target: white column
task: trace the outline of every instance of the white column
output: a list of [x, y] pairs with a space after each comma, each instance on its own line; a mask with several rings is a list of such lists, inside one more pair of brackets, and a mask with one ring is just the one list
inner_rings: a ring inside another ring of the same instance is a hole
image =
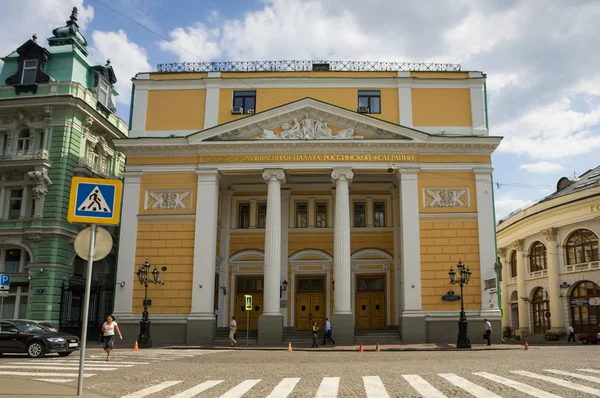
[[216, 126], [218, 123], [219, 97], [220, 93], [220, 72], [209, 72], [208, 79], [204, 79], [206, 86], [205, 111], [204, 124], [204, 129], [207, 129]]
[[334, 278], [335, 282], [334, 299], [334, 315], [339, 314], [352, 314], [351, 273], [350, 222], [350, 213], [349, 184], [353, 177], [353, 172], [349, 169], [334, 169], [332, 173], [332, 178], [336, 185], [336, 197], [334, 229]]
[[413, 127], [412, 108], [412, 78], [410, 78], [410, 72], [398, 72], [399, 78], [404, 78], [398, 80], [399, 109], [400, 119], [400, 124], [407, 127]]
[[256, 198], [252, 198], [251, 200], [250, 198], [250, 211], [249, 216], [250, 218], [249, 223], [249, 228], [252, 229], [256, 228], [257, 210], [257, 200]]
[[142, 174], [141, 172], [124, 172], [124, 176], [122, 208], [121, 215], [120, 234], [118, 250], [118, 260], [116, 280], [114, 308], [114, 313], [117, 319], [122, 315], [131, 315], [132, 311], [132, 304], [134, 273], [136, 269], [135, 258], [137, 239], [137, 232], [138, 226], [137, 219], [140, 195], [140, 185]]
[[[291, 190], [285, 189], [281, 191], [281, 268], [280, 283], [287, 279], [288, 275], [288, 258], [289, 222], [289, 205]], [[279, 310], [284, 318], [284, 325], [292, 325], [287, 318], [287, 306], [289, 303]], [[282, 293], [281, 300], [287, 302], [287, 291]], [[292, 281], [288, 279], [288, 289], [291, 289]]]
[[211, 321], [215, 320], [214, 309], [214, 290], [216, 255], [218, 206], [220, 174], [217, 169], [196, 171], [198, 181], [196, 205], [196, 217], [194, 247], [193, 280], [192, 287], [192, 297], [190, 319], [204, 321]]
[[507, 260], [507, 256], [511, 256], [510, 255], [509, 251], [504, 248], [498, 248], [498, 256], [503, 265], [501, 274], [502, 278], [502, 282], [500, 284], [500, 289], [502, 310], [503, 314], [502, 319], [503, 327], [510, 326], [510, 305], [509, 301], [510, 299], [508, 289], [508, 283], [510, 278], [509, 273], [510, 264]]
[[[497, 307], [490, 308], [490, 304], [486, 298], [489, 297], [489, 293], [485, 289], [485, 280], [490, 279], [495, 279], [495, 274], [494, 265], [496, 261], [495, 242], [494, 207], [493, 201], [491, 177], [492, 169], [475, 169], [476, 191], [479, 243], [479, 257], [481, 292], [482, 310], [499, 312]], [[497, 316], [501, 316], [498, 312]]]
[[395, 280], [393, 281], [395, 294], [395, 308], [396, 312], [392, 315], [392, 319], [396, 322], [399, 318], [401, 309], [403, 305], [401, 291], [402, 282], [401, 263], [401, 246], [400, 223], [400, 217], [399, 215], [400, 211], [399, 190], [392, 188], [392, 202], [393, 206], [392, 210], [394, 238], [394, 270]]
[[517, 332], [522, 336], [529, 334], [529, 302], [523, 299], [529, 298], [526, 288], [526, 284], [527, 266], [524, 251], [524, 240], [518, 240], [514, 242], [514, 249], [518, 252], [516, 253], [517, 261], [517, 280], [518, 302], [518, 319], [519, 327]]
[[[233, 297], [233, 292], [228, 289], [229, 250], [230, 248], [230, 223], [232, 199], [233, 191], [226, 189], [222, 192], [221, 199], [221, 218], [220, 255], [222, 259], [219, 274], [220, 289], [219, 294], [221, 298], [219, 301], [219, 307], [220, 314], [218, 318], [218, 327], [227, 327], [229, 324], [228, 320], [230, 319], [229, 313], [228, 313], [230, 298]], [[227, 293], [225, 296], [220, 288], [222, 286], [228, 288]]]
[[26, 185], [23, 186], [22, 200], [20, 212], [20, 219], [27, 218], [28, 218], [29, 214], [28, 214], [30, 202], [31, 194], [31, 188], [33, 187]]
[[550, 304], [551, 324], [551, 331], [555, 333], [565, 333], [565, 327], [561, 302], [560, 293], [560, 272], [558, 248], [557, 237], [557, 228], [551, 228], [546, 230], [542, 231], [547, 240], [548, 284], [548, 292]]
[[264, 292], [263, 315], [281, 315], [279, 296], [280, 292], [281, 258], [281, 185], [285, 180], [285, 174], [283, 170], [279, 169], [269, 169], [264, 171], [263, 176], [268, 185], [267, 208], [265, 235], [264, 272]]
[[485, 111], [484, 104], [483, 87], [483, 83], [471, 83], [470, 86], [471, 112], [472, 114], [472, 127], [474, 135], [487, 135], [488, 133], [485, 121]]
[[313, 228], [315, 225], [315, 198], [309, 198], [308, 201], [308, 211], [307, 218], [308, 216], [307, 225], [309, 228]]
[[400, 208], [401, 226], [401, 245], [402, 267], [403, 290], [404, 312], [414, 311], [418, 312], [422, 311], [421, 288], [420, 233], [418, 179], [418, 168], [413, 169], [405, 169], [400, 171], [400, 190], [401, 204]]

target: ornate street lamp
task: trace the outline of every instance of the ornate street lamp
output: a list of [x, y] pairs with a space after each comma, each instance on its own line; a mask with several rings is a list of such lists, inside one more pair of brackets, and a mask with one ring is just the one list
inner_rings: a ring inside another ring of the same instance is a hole
[[280, 286], [280, 298], [282, 298], [282, 293], [285, 291], [287, 291], [288, 284], [287, 280], [284, 280]]
[[140, 323], [140, 333], [138, 339], [138, 344], [140, 348], [150, 348], [153, 346], [150, 332], [150, 322], [148, 314], [148, 288], [149, 284], [159, 284], [164, 285], [164, 282], [158, 276], [159, 272], [155, 265], [152, 272], [150, 272], [150, 265], [147, 259], [146, 259], [145, 263], [141, 265], [136, 274], [141, 285], [144, 285], [145, 289], [145, 294], [143, 303], [144, 309]]
[[460, 260], [457, 266], [458, 270], [458, 279], [457, 274], [452, 267], [449, 273], [450, 279], [450, 283], [454, 285], [459, 283], [460, 289], [460, 295], [461, 307], [459, 323], [459, 332], [457, 342], [457, 348], [471, 348], [471, 344], [470, 337], [468, 333], [468, 324], [464, 309], [463, 286], [468, 284], [471, 276], [471, 271]]

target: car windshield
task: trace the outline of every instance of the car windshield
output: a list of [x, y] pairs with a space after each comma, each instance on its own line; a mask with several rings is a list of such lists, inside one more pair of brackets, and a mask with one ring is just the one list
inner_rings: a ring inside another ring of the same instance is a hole
[[15, 322], [15, 323], [19, 328], [25, 332], [46, 332], [50, 331], [48, 328], [40, 324], [33, 322]]

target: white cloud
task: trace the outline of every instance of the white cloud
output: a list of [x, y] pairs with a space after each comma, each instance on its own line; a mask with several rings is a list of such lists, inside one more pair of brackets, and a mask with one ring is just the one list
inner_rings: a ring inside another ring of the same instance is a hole
[[495, 203], [496, 221], [498, 221], [514, 211], [533, 205], [536, 202], [529, 200], [525, 200], [510, 198], [504, 198], [502, 199], [496, 199]]
[[126, 105], [130, 103], [131, 89], [131, 79], [137, 72], [149, 71], [152, 69], [147, 57], [146, 50], [137, 44], [130, 41], [122, 29], [117, 32], [112, 32], [94, 31], [92, 35], [93, 41], [93, 47], [90, 51], [90, 55], [96, 63], [104, 65], [105, 61], [110, 58], [112, 65], [118, 80], [115, 88], [120, 94], [117, 98], [117, 102]]
[[545, 174], [552, 173], [564, 170], [564, 167], [560, 164], [542, 161], [542, 162], [533, 163], [525, 164], [521, 164], [518, 168], [523, 169], [533, 173], [538, 173]]
[[7, 56], [29, 39], [33, 34], [37, 34], [40, 45], [46, 45], [46, 38], [52, 36], [52, 30], [65, 25], [70, 16], [73, 7], [78, 7], [78, 23], [85, 36], [85, 29], [94, 16], [94, 9], [90, 6], [83, 6], [84, 0], [72, 0], [67, 2], [60, 0], [19, 0], [2, 2], [2, 11], [0, 21], [3, 33], [0, 37], [0, 56]]

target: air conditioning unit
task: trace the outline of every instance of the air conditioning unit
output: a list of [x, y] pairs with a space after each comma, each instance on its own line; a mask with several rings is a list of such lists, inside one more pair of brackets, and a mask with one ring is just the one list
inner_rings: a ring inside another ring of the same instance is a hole
[[233, 108], [232, 106], [232, 114], [243, 114], [244, 112], [243, 107], [238, 106], [234, 106]]
[[358, 108], [358, 112], [361, 113], [369, 113], [369, 108], [366, 106], [359, 106]]

